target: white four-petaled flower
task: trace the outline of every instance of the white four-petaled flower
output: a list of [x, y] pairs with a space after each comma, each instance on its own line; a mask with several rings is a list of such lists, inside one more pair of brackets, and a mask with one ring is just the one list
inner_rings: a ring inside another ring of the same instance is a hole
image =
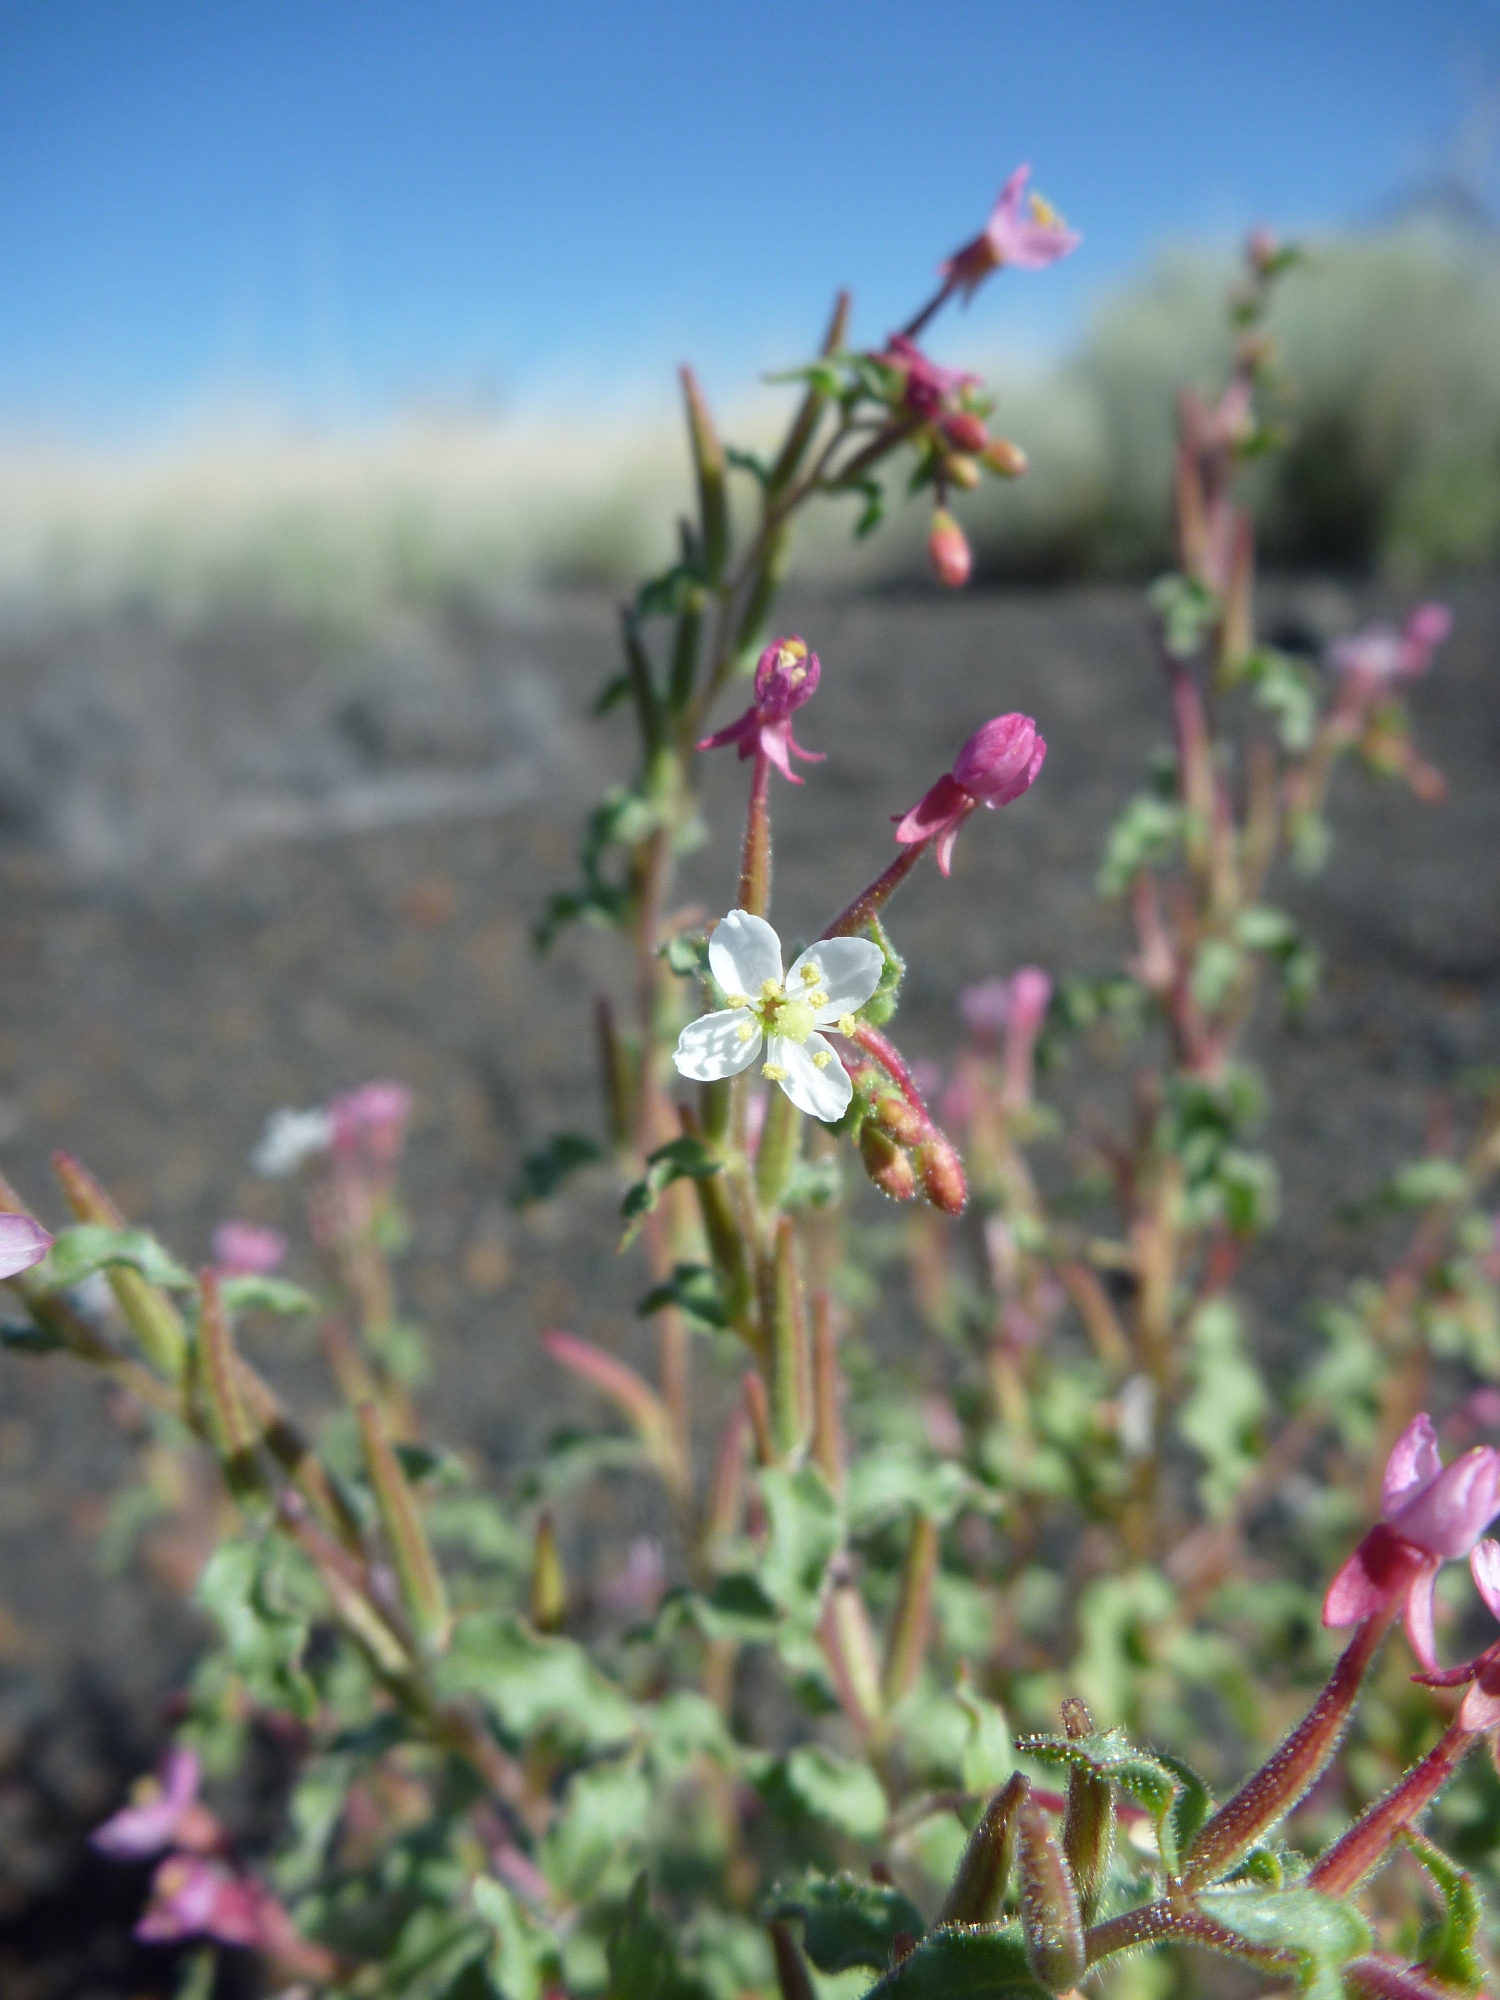
[[829, 1026], [852, 1035], [856, 1011], [872, 997], [884, 967], [881, 950], [869, 940], [843, 937], [820, 941], [801, 954], [783, 976], [781, 944], [775, 930], [763, 919], [736, 908], [715, 929], [709, 943], [709, 967], [730, 1005], [701, 1017], [683, 1030], [673, 1059], [682, 1075], [701, 1082], [727, 1078], [748, 1069], [765, 1047], [763, 1075], [780, 1086], [798, 1109], [824, 1122], [836, 1122], [850, 1103], [853, 1084], [833, 1048], [818, 1030]]

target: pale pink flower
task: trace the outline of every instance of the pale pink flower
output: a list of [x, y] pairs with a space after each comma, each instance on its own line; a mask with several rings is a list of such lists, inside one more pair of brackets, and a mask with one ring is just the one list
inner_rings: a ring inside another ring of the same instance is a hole
[[928, 542], [928, 555], [931, 568], [937, 580], [947, 588], [961, 588], [968, 582], [972, 568], [972, 553], [964, 531], [954, 516], [945, 508], [938, 508], [933, 516]]
[[969, 297], [992, 271], [1007, 264], [1019, 269], [1042, 269], [1075, 250], [1081, 239], [1039, 195], [1025, 193], [1031, 169], [1024, 163], [1007, 179], [982, 233], [955, 253], [941, 268], [947, 283]]
[[332, 1130], [332, 1151], [337, 1155], [360, 1158], [383, 1169], [393, 1167], [400, 1155], [412, 1106], [412, 1093], [404, 1084], [375, 1080], [333, 1098], [326, 1108]]
[[1046, 745], [1032, 718], [1016, 712], [990, 720], [964, 744], [950, 772], [939, 779], [910, 811], [898, 820], [895, 837], [899, 844], [909, 845], [936, 840], [938, 867], [946, 876], [950, 871], [952, 846], [962, 822], [979, 804], [994, 809], [1020, 797], [1034, 783], [1046, 756]]
[[198, 1801], [199, 1759], [192, 1749], [178, 1746], [168, 1750], [155, 1775], [138, 1780], [130, 1801], [91, 1833], [90, 1844], [113, 1860], [125, 1861], [138, 1860], [180, 1845], [202, 1850], [217, 1845], [221, 1837], [217, 1821]]
[[1000, 977], [992, 977], [960, 990], [959, 1009], [961, 1017], [973, 1040], [983, 1046], [996, 1046], [1010, 1016], [1010, 981]]
[[259, 1276], [273, 1273], [284, 1262], [288, 1249], [287, 1238], [276, 1229], [231, 1217], [219, 1224], [213, 1232], [212, 1245], [215, 1266], [225, 1276]]
[[12, 1277], [38, 1264], [46, 1255], [55, 1239], [30, 1215], [6, 1212], [0, 1214], [0, 1279]]
[[1423, 675], [1429, 670], [1435, 650], [1451, 635], [1452, 614], [1444, 604], [1428, 602], [1414, 608], [1400, 631], [1387, 624], [1376, 624], [1332, 642], [1326, 653], [1331, 666], [1355, 683], [1372, 689]]
[[624, 1567], [604, 1582], [598, 1591], [599, 1600], [604, 1607], [619, 1616], [640, 1618], [650, 1616], [658, 1607], [667, 1587], [665, 1560], [660, 1542], [649, 1536], [639, 1536], [632, 1541]]
[[[1500, 1639], [1463, 1665], [1449, 1670], [1432, 1670], [1415, 1677], [1430, 1686], [1449, 1687], [1470, 1683], [1457, 1717], [1461, 1726], [1477, 1733], [1500, 1725]], [[1470, 1557], [1471, 1571], [1480, 1594], [1491, 1613], [1500, 1620], [1500, 1543], [1488, 1538], [1477, 1543]]]
[[1391, 1450], [1382, 1484], [1381, 1521], [1364, 1538], [1330, 1583], [1323, 1607], [1323, 1624], [1334, 1628], [1358, 1623], [1400, 1600], [1411, 1647], [1425, 1670], [1435, 1670], [1434, 1593], [1436, 1577], [1444, 1561], [1468, 1555], [1500, 1509], [1500, 1449], [1477, 1445], [1444, 1469], [1432, 1421], [1424, 1412], [1413, 1419]]
[[790, 755], [805, 761], [824, 761], [824, 754], [805, 751], [794, 739], [791, 715], [815, 693], [820, 677], [820, 661], [799, 636], [776, 639], [760, 655], [754, 679], [754, 700], [750, 708], [733, 723], [697, 743], [699, 752], [736, 743], [741, 761], [757, 755], [766, 757], [791, 783], [804, 783], [790, 768]]

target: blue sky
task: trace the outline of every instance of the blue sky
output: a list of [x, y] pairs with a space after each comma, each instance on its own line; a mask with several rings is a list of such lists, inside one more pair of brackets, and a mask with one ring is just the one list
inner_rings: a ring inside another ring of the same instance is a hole
[[911, 308], [941, 256], [978, 227], [1002, 177], [1021, 158], [1086, 239], [1066, 267], [993, 285], [974, 309], [966, 342], [1042, 346], [1066, 341], [1096, 298], [1167, 238], [1224, 236], [1257, 219], [1306, 228], [1363, 222], [1439, 161], [1466, 111], [1500, 73], [1500, 0], [1243, 0], [1238, 4], [1071, 0], [1024, 8], [1007, 0], [552, 1], [548, 6], [437, 0], [0, 0], [0, 431], [134, 437], [247, 402], [315, 423], [358, 423], [415, 400], [609, 406], [695, 356], [716, 392], [803, 350], [839, 280], [855, 287], [862, 330], [873, 340]]

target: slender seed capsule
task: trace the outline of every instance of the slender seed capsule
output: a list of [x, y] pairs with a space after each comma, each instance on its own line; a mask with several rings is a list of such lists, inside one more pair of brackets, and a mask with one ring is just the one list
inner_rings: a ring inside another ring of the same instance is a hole
[[1018, 1868], [1021, 1896], [1020, 1915], [1028, 1962], [1035, 1977], [1055, 1993], [1065, 1993], [1078, 1984], [1086, 1970], [1086, 1953], [1076, 1891], [1067, 1864], [1040, 1808], [1027, 1803], [1018, 1812]]
[[561, 1629], [565, 1621], [567, 1606], [567, 1583], [552, 1517], [545, 1509], [538, 1515], [535, 1531], [530, 1596], [531, 1619], [536, 1629], [544, 1633], [555, 1633]]
[[939, 1924], [990, 1924], [1000, 1917], [1015, 1854], [1018, 1812], [1030, 1791], [1030, 1779], [1016, 1771], [991, 1798], [969, 1841], [938, 1918]]
[[[1063, 1831], [1063, 1851], [1076, 1888], [1081, 1920], [1086, 1925], [1093, 1921], [1105, 1884], [1114, 1840], [1115, 1820], [1112, 1784], [1106, 1778], [1081, 1766], [1070, 1771]], [[1070, 1739], [1080, 1740], [1092, 1734], [1093, 1724], [1086, 1705], [1076, 1698], [1068, 1698], [1062, 1703], [1064, 1727]]]
[[372, 1402], [360, 1406], [359, 1417], [367, 1468], [395, 1564], [405, 1610], [417, 1642], [428, 1654], [442, 1653], [451, 1634], [452, 1622], [443, 1582], [417, 1510], [415, 1496]]

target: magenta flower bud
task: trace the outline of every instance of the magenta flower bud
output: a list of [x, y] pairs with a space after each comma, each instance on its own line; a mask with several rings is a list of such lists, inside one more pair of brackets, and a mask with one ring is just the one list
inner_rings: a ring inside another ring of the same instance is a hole
[[940, 267], [948, 285], [970, 296], [991, 272], [1007, 264], [1019, 269], [1042, 269], [1074, 251], [1081, 239], [1039, 195], [1025, 195], [1031, 167], [1021, 164], [1005, 183], [983, 231]]
[[[938, 417], [962, 388], [978, 383], [979, 378], [963, 371], [946, 368], [934, 362], [906, 334], [896, 334], [889, 339], [886, 348], [876, 359], [904, 376], [903, 407], [913, 415], [928, 420]], [[977, 424], [979, 419], [970, 417], [968, 423]], [[980, 424], [981, 442], [984, 428]]]
[[755, 699], [750, 708], [733, 723], [696, 743], [699, 752], [735, 743], [741, 760], [764, 755], [788, 781], [798, 784], [805, 782], [793, 773], [789, 760], [792, 755], [804, 761], [824, 761], [824, 753], [807, 752], [794, 739], [790, 716], [816, 692], [821, 672], [819, 659], [800, 637], [793, 636], [774, 640], [761, 654], [754, 678]]
[[1322, 1621], [1331, 1628], [1359, 1623], [1400, 1599], [1409, 1641], [1424, 1670], [1436, 1671], [1433, 1601], [1437, 1573], [1444, 1561], [1468, 1555], [1500, 1509], [1500, 1449], [1477, 1445], [1446, 1468], [1442, 1467], [1432, 1420], [1424, 1413], [1413, 1419], [1391, 1450], [1382, 1485], [1382, 1521], [1370, 1531], [1334, 1577], [1325, 1598]]
[[939, 779], [918, 804], [898, 821], [895, 837], [899, 844], [909, 845], [936, 840], [939, 870], [947, 876], [951, 867], [951, 854], [958, 827], [979, 803], [992, 809], [1009, 803], [1028, 790], [1042, 768], [1047, 746], [1030, 717], [1014, 713], [990, 720], [964, 744], [949, 774]]
[[214, 1263], [221, 1274], [227, 1276], [253, 1276], [268, 1275], [279, 1268], [287, 1255], [288, 1246], [286, 1237], [278, 1230], [231, 1217], [218, 1225], [212, 1237]]
[[211, 1845], [218, 1832], [217, 1824], [197, 1802], [200, 1762], [191, 1748], [173, 1747], [162, 1760], [156, 1775], [139, 1780], [133, 1790], [132, 1801], [94, 1829], [89, 1838], [94, 1849], [119, 1862], [144, 1859], [181, 1843], [184, 1831], [200, 1836], [186, 1842], [191, 1846]]
[[985, 451], [990, 441], [985, 425], [981, 418], [971, 412], [961, 410], [945, 417], [942, 427], [945, 438], [959, 451], [972, 454], [979, 454]]
[[12, 1277], [36, 1265], [45, 1257], [54, 1239], [33, 1217], [24, 1214], [7, 1212], [0, 1214], [0, 1279]]
[[946, 508], [940, 508], [934, 513], [928, 543], [928, 554], [931, 567], [938, 582], [949, 588], [961, 588], [969, 581], [972, 565], [971, 549], [963, 530], [953, 515]]

